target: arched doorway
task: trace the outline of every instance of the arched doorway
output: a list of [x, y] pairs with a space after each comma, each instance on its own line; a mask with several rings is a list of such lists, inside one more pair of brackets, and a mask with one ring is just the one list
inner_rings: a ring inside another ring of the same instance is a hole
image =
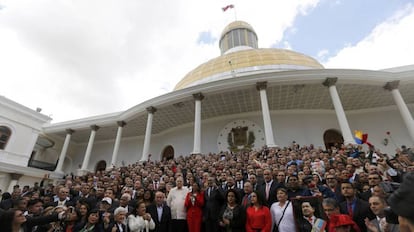
[[330, 129], [325, 131], [323, 136], [326, 149], [330, 151], [331, 147], [335, 147], [340, 148], [344, 141], [341, 132], [335, 129]]
[[170, 145], [169, 145], [165, 147], [162, 153], [162, 160], [169, 160], [174, 158], [174, 148]]
[[100, 171], [105, 171], [106, 169], [106, 161], [102, 160], [97, 163], [95, 168], [95, 172]]

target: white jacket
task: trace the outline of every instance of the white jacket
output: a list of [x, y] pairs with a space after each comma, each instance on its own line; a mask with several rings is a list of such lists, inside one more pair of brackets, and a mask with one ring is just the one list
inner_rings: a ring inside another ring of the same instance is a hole
[[150, 221], [144, 220], [142, 216], [135, 216], [131, 214], [131, 215], [128, 216], [128, 227], [129, 227], [131, 232], [149, 232], [149, 230], [151, 230], [155, 229], [155, 224], [152, 218], [151, 219]]

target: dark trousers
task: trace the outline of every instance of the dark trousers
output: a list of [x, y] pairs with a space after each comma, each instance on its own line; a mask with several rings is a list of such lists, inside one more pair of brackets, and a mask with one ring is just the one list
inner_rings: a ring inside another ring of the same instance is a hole
[[175, 219], [171, 220], [171, 232], [188, 232], [187, 223], [187, 221], [183, 219], [181, 220], [180, 220]]
[[208, 219], [202, 224], [204, 224], [204, 228], [203, 226], [205, 232], [218, 232], [220, 227], [219, 228], [218, 219], [214, 220], [212, 219]]

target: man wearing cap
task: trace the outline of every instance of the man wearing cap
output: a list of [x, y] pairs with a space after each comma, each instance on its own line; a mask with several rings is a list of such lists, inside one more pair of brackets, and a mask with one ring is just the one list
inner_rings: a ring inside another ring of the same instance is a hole
[[401, 185], [388, 199], [389, 204], [394, 212], [399, 216], [398, 218], [399, 222], [400, 230], [402, 232], [414, 231], [414, 215], [413, 211], [414, 201], [414, 173], [413, 172], [405, 174], [403, 181]]
[[112, 199], [108, 197], [104, 197], [101, 201], [99, 208], [100, 211], [105, 212], [109, 212], [112, 205]]

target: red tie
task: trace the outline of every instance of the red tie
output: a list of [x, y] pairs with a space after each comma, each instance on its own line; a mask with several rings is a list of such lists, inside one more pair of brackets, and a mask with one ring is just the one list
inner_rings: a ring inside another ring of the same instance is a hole
[[244, 195], [243, 203], [242, 203], [244, 207], [246, 207], [248, 202], [248, 195], [246, 195], [245, 197]]
[[348, 213], [351, 218], [353, 217], [353, 213], [352, 202], [351, 202], [349, 203], [348, 204]]
[[308, 220], [311, 225], [313, 225], [313, 218], [311, 217], [309, 217]]

